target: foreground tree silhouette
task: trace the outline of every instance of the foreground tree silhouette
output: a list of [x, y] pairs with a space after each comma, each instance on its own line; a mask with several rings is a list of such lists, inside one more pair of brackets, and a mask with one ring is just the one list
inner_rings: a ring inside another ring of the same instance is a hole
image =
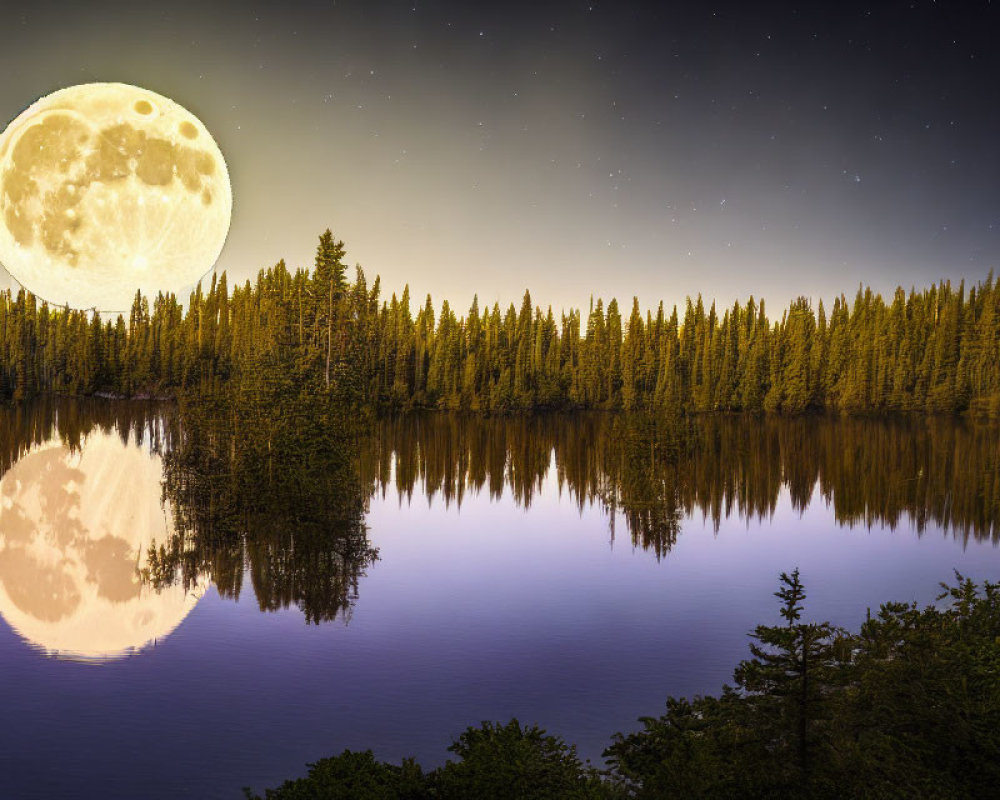
[[450, 761], [433, 775], [434, 796], [450, 800], [477, 798], [481, 800], [546, 800], [550, 798], [565, 798], [569, 800], [583, 800], [608, 797], [607, 787], [603, 785], [596, 770], [583, 765], [577, 756], [575, 746], [568, 746], [561, 738], [550, 735], [536, 725], [522, 727], [516, 718], [506, 724], [483, 722], [480, 728], [467, 728], [448, 749], [460, 758], [457, 762]]
[[308, 777], [285, 782], [280, 788], [265, 790], [264, 799], [244, 787], [244, 795], [249, 800], [422, 800], [429, 797], [422, 769], [410, 758], [398, 766], [376, 761], [372, 751], [356, 752], [345, 750], [341, 755], [323, 759], [309, 766]]
[[848, 635], [828, 624], [800, 623], [804, 593], [797, 571], [781, 575], [782, 625], [756, 627], [750, 658], [736, 669], [738, 687], [724, 687], [720, 697], [669, 698], [664, 716], [642, 718], [642, 731], [615, 735], [605, 754], [611, 770], [601, 774], [580, 762], [573, 747], [535, 727], [524, 728], [515, 720], [467, 729], [450, 748], [460, 759], [425, 775], [409, 760], [398, 766], [376, 763], [370, 753], [347, 753], [312, 766], [309, 776], [266, 793], [266, 800], [338, 798], [512, 798], [519, 800], [558, 798], [632, 798], [639, 800], [670, 798], [925, 798], [995, 798], [1000, 781], [1000, 584], [985, 583], [982, 589], [960, 574], [938, 599], [947, 605], [920, 609], [914, 604], [887, 603], [864, 623], [859, 634]]
[[516, 718], [507, 723], [483, 722], [480, 727], [468, 727], [448, 748], [460, 760], [449, 761], [439, 769], [425, 775], [412, 759], [406, 759], [398, 766], [375, 761], [371, 751], [359, 753], [349, 751], [310, 765], [308, 777], [287, 782], [277, 789], [265, 791], [264, 799], [244, 789], [248, 800], [422, 800], [427, 797], [445, 800], [609, 800], [622, 797], [612, 785], [602, 781], [597, 770], [581, 763], [573, 746], [535, 726], [522, 726]]
[[849, 636], [827, 624], [800, 624], [801, 603], [805, 595], [796, 572], [781, 575], [784, 626], [760, 626], [753, 632], [752, 658], [736, 668], [737, 689], [725, 687], [720, 698], [668, 699], [666, 715], [641, 719], [644, 729], [627, 735], [617, 734], [605, 754], [615, 774], [635, 798], [689, 797], [696, 798], [995, 798], [1000, 774], [1000, 585], [987, 582], [982, 589], [962, 575], [938, 597], [949, 605], [920, 609], [914, 604], [887, 603], [864, 623], [859, 634]]
[[786, 624], [774, 626], [758, 625], [751, 634], [751, 658], [740, 663], [733, 674], [736, 688], [725, 686], [721, 697], [697, 697], [692, 700], [668, 698], [666, 714], [659, 718], [642, 717], [643, 731], [625, 736], [617, 734], [605, 755], [636, 798], [685, 797], [798, 797], [814, 795], [818, 780], [812, 762], [825, 742], [824, 728], [829, 717], [829, 699], [845, 666], [834, 653], [850, 649], [839, 647], [838, 630], [828, 623], [800, 623], [805, 592], [798, 570], [780, 575], [780, 588], [775, 594], [782, 602], [780, 613]]
[[844, 665], [835, 658], [838, 631], [828, 623], [801, 623], [800, 619], [806, 594], [797, 570], [780, 574], [780, 589], [775, 594], [782, 602], [780, 613], [787, 623], [782, 626], [757, 626], [751, 636], [755, 641], [750, 644], [752, 658], [741, 663], [735, 670], [734, 681], [747, 698], [748, 709], [756, 719], [756, 731], [764, 748], [775, 755], [778, 769], [774, 773], [775, 780], [789, 792], [808, 793], [812, 780], [812, 755], [823, 737], [822, 726], [829, 717], [828, 700], [838, 681], [838, 669]]
[[944, 604], [919, 608], [916, 604], [886, 603], [875, 616], [870, 616], [852, 642], [855, 652], [848, 690], [842, 694], [838, 718], [836, 768], [847, 796], [965, 798], [995, 798], [1000, 784], [1000, 584], [986, 582], [982, 588], [956, 571], [954, 585], [941, 584]]

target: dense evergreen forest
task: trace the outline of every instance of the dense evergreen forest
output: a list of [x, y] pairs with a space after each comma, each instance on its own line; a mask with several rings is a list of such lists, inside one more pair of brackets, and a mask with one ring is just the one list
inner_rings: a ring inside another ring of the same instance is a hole
[[800, 297], [773, 322], [755, 298], [720, 311], [699, 297], [678, 308], [642, 312], [635, 299], [629, 312], [598, 299], [587, 312], [541, 310], [526, 292], [519, 308], [481, 308], [476, 298], [462, 317], [445, 301], [436, 309], [429, 295], [413, 317], [408, 288], [384, 301], [378, 278], [370, 287], [360, 266], [353, 284], [348, 281], [344, 245], [327, 231], [319, 239], [314, 270], [289, 270], [283, 261], [230, 290], [225, 273], [193, 292], [185, 308], [175, 296], [136, 297], [130, 312], [108, 320], [95, 313], [50, 307], [25, 291], [0, 293], [0, 398], [22, 400], [40, 393], [174, 396], [181, 391], [203, 392], [226, 384], [253, 391], [280, 376], [302, 393], [326, 392], [373, 408], [418, 407], [496, 411], [538, 408], [650, 409], [802, 412], [813, 408], [858, 413], [888, 410], [970, 413], [1000, 417], [1000, 289], [991, 276], [970, 290], [944, 283], [919, 292], [898, 289], [889, 302], [867, 289], [859, 289], [852, 304], [842, 294], [829, 309]]

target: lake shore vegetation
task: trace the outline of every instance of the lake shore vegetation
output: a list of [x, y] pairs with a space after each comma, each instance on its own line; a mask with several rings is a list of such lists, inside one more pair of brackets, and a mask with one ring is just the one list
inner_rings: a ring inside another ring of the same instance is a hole
[[407, 287], [385, 300], [378, 277], [370, 286], [361, 267], [348, 280], [344, 244], [327, 231], [319, 238], [314, 269], [291, 269], [282, 261], [232, 289], [224, 273], [197, 287], [184, 306], [174, 295], [136, 296], [130, 311], [112, 316], [48, 305], [24, 290], [0, 292], [0, 399], [18, 401], [43, 393], [133, 397], [174, 397], [184, 392], [202, 394], [223, 386], [254, 388], [278, 374], [305, 395], [327, 395], [372, 409], [431, 408], [496, 413], [541, 409], [596, 409], [799, 413], [809, 411], [860, 413], [902, 411], [1000, 416], [1000, 288], [991, 275], [970, 289], [945, 282], [922, 290], [898, 288], [890, 299], [860, 287], [851, 303], [841, 294], [829, 309], [802, 296], [772, 319], [759, 298], [721, 309], [697, 296], [678, 307], [642, 311], [636, 298], [629, 309], [597, 298], [586, 311], [542, 309], [526, 290], [520, 305], [481, 307], [475, 296], [463, 317], [445, 300], [437, 307], [430, 297], [415, 303]]
[[263, 800], [412, 800], [427, 798], [512, 798], [530, 800], [557, 798], [777, 798], [994, 798], [1000, 774], [1000, 583], [978, 585], [959, 574], [931, 606], [892, 602], [869, 614], [856, 634], [825, 623], [803, 622], [805, 588], [797, 570], [779, 577], [780, 623], [758, 626], [751, 632], [750, 656], [734, 669], [734, 686], [724, 686], [720, 695], [667, 699], [664, 714], [640, 718], [641, 730], [615, 734], [605, 753], [606, 770], [580, 761], [573, 746], [531, 724], [486, 722], [466, 729], [448, 749], [458, 758], [428, 772], [410, 758], [397, 765], [377, 761], [371, 751], [345, 753], [309, 765], [308, 775], [265, 791]]

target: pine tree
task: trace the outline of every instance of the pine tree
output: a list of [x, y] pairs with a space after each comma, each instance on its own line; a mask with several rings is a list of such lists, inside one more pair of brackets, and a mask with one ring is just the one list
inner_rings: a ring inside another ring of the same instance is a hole
[[767, 748], [787, 751], [789, 764], [795, 765], [782, 782], [799, 796], [808, 796], [811, 779], [811, 762], [827, 712], [825, 707], [831, 686], [835, 684], [838, 661], [835, 654], [835, 641], [838, 631], [828, 623], [799, 623], [806, 595], [797, 570], [790, 574], [782, 573], [780, 577], [781, 587], [775, 594], [782, 602], [780, 613], [786, 624], [779, 626], [756, 626], [750, 647], [752, 658], [741, 663], [733, 674], [738, 688], [753, 699], [761, 731], [768, 740]]

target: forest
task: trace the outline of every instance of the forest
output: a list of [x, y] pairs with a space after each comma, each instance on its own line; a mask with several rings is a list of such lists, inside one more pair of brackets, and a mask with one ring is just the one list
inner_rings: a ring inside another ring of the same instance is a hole
[[259, 272], [255, 281], [230, 288], [225, 273], [196, 288], [185, 305], [171, 293], [149, 298], [137, 294], [129, 313], [105, 318], [98, 313], [51, 306], [23, 290], [0, 292], [0, 399], [20, 401], [46, 392], [73, 396], [171, 397], [229, 387], [252, 393], [285, 381], [295, 392], [326, 395], [373, 409], [428, 408], [496, 412], [539, 409], [577, 409], [778, 412], [791, 415], [811, 410], [857, 413], [909, 411], [1000, 417], [1000, 290], [991, 275], [970, 289], [945, 282], [919, 291], [898, 288], [890, 299], [860, 287], [851, 303], [841, 294], [829, 310], [802, 297], [772, 321], [755, 297], [721, 310], [699, 298], [688, 298], [683, 308], [642, 310], [635, 298], [629, 311], [598, 298], [587, 311], [541, 309], [526, 290], [520, 305], [480, 307], [476, 297], [463, 317], [445, 300], [436, 308], [429, 295], [414, 311], [408, 287], [384, 300], [378, 277], [370, 285], [359, 265], [353, 283], [348, 280], [344, 245], [328, 230], [319, 237], [314, 268], [290, 270], [283, 261]]

